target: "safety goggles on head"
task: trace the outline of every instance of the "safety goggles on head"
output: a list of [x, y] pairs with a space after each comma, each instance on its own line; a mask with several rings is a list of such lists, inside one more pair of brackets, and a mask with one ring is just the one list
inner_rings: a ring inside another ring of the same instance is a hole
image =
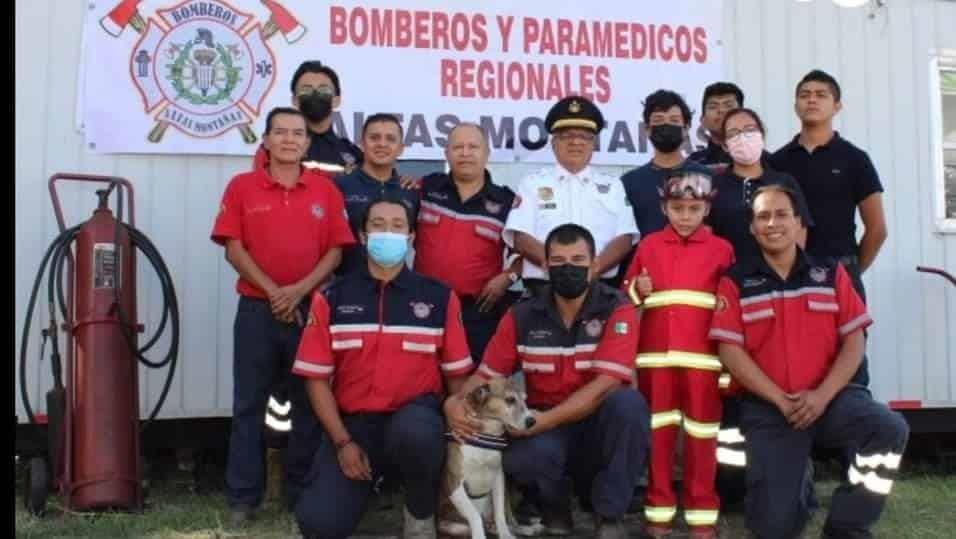
[[685, 199], [710, 200], [716, 195], [713, 185], [711, 177], [705, 174], [693, 172], [691, 173], [680, 173], [669, 178], [665, 183], [663, 187], [658, 189], [660, 195], [663, 200], [674, 199]]

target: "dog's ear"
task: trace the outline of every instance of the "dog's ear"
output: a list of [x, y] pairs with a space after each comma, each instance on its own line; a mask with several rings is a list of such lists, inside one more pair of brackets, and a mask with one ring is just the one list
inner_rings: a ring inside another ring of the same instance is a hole
[[478, 409], [484, 405], [491, 393], [489, 384], [486, 383], [472, 390], [467, 397], [468, 404], [474, 409]]

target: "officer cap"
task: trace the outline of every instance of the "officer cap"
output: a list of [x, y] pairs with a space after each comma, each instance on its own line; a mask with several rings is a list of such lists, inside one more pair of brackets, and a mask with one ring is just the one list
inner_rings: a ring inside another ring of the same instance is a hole
[[545, 127], [549, 133], [564, 128], [581, 128], [590, 130], [596, 134], [605, 127], [605, 121], [599, 108], [588, 99], [578, 96], [569, 96], [557, 102], [550, 110], [545, 119]]

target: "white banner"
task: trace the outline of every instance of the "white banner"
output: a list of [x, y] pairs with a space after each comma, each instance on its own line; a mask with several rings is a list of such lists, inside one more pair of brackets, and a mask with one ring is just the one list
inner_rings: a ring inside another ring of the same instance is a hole
[[574, 0], [485, 0], [475, 3], [450, 3], [445, 0], [376, 0], [327, 2], [311, 0], [99, 0], [91, 3], [84, 29], [77, 117], [91, 151], [104, 153], [252, 154], [257, 146], [268, 110], [291, 103], [290, 78], [302, 60], [318, 59], [337, 70], [342, 83], [342, 103], [334, 118], [335, 131], [354, 140], [366, 116], [379, 111], [400, 114], [406, 134], [404, 159], [441, 159], [447, 134], [458, 121], [478, 122], [489, 133], [494, 161], [553, 161], [542, 122], [552, 104], [566, 95], [584, 95], [601, 108], [609, 127], [601, 133], [594, 164], [634, 164], [646, 161], [650, 146], [639, 126], [643, 98], [660, 87], [681, 92], [699, 120], [702, 88], [722, 78], [722, 2], [693, 0], [598, 2]]

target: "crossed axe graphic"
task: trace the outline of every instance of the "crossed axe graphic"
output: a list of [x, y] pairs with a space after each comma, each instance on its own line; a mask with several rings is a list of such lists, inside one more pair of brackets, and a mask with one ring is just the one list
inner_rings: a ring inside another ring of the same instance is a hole
[[[282, 33], [286, 41], [291, 44], [302, 38], [306, 32], [306, 27], [299, 22], [289, 11], [275, 0], [259, 0], [270, 12], [270, 17], [262, 29], [263, 38], [267, 40], [278, 32]], [[122, 0], [100, 20], [101, 27], [112, 36], [117, 37], [122, 33], [126, 26], [130, 26], [138, 33], [145, 32], [146, 23], [138, 11], [138, 4], [143, 0]]]

